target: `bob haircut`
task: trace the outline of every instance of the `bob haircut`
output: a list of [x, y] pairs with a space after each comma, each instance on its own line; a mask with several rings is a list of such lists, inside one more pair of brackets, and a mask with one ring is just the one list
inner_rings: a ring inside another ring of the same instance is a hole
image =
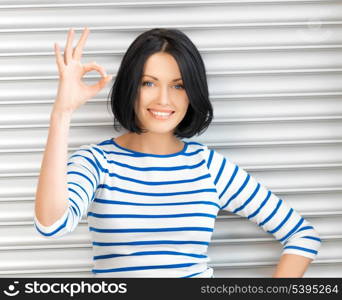
[[[122, 126], [131, 132], [141, 134], [143, 129], [138, 126], [134, 109], [134, 105], [139, 91], [143, 71], [146, 60], [153, 54], [159, 52], [166, 52], [174, 57], [180, 70], [183, 83], [190, 104], [184, 117], [174, 130], [174, 135], [180, 138], [190, 138], [196, 134], [199, 135], [206, 130], [213, 118], [213, 109], [209, 97], [205, 66], [200, 54], [196, 47], [188, 37], [178, 29], [155, 28], [144, 32], [137, 37], [129, 47], [124, 55], [114, 83], [112, 87], [109, 95], [111, 107], [114, 116]], [[117, 129], [114, 118], [114, 129]]]

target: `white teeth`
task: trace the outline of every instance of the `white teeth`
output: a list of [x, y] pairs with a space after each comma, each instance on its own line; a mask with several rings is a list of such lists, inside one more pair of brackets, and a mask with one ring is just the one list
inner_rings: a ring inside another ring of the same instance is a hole
[[168, 116], [172, 114], [170, 113], [158, 112], [152, 111], [150, 112], [156, 115], [164, 116]]

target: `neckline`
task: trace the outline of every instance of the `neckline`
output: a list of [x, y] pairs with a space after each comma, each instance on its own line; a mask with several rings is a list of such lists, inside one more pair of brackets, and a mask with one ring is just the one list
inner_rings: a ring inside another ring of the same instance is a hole
[[161, 157], [168, 157], [177, 156], [185, 152], [188, 146], [188, 144], [187, 142], [182, 140], [182, 141], [184, 144], [183, 149], [175, 153], [162, 155], [158, 154], [154, 154], [142, 152], [137, 151], [129, 149], [125, 147], [121, 146], [116, 142], [114, 137], [110, 139], [111, 143], [115, 145], [117, 147], [121, 149], [132, 153], [140, 156], [144, 156]]

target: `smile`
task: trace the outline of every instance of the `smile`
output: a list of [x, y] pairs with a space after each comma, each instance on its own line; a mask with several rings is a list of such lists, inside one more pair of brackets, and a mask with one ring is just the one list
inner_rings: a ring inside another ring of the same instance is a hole
[[149, 112], [152, 117], [159, 120], [166, 120], [170, 118], [174, 113], [174, 112], [169, 113], [161, 112], [155, 112], [148, 109]]

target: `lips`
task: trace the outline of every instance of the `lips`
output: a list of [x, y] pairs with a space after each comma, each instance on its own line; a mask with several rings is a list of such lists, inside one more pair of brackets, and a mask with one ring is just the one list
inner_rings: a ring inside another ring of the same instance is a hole
[[170, 114], [166, 115], [159, 115], [152, 112], [153, 111], [155, 110], [147, 109], [152, 117], [155, 119], [160, 120], [166, 120], [170, 118], [171, 118], [174, 113], [174, 111], [168, 111], [171, 112]]
[[172, 113], [175, 111], [171, 110], [166, 110], [158, 109], [160, 110], [156, 109], [152, 109], [148, 108], [149, 111], [158, 112], [168, 113]]

